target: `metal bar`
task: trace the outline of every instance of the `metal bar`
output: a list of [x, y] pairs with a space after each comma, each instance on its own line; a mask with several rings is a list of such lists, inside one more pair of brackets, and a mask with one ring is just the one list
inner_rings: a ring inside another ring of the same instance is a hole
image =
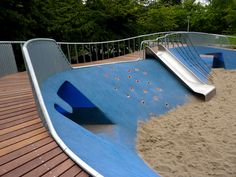
[[76, 60], [77, 64], [79, 63], [78, 56], [77, 45], [76, 44], [74, 45], [75, 47]]
[[113, 50], [112, 48], [113, 57], [115, 57], [115, 53], [114, 55], [115, 50], [114, 45], [114, 41], [113, 43]]
[[67, 44], [67, 50], [68, 58], [70, 62], [71, 65], [71, 59], [69, 47], [69, 44]]
[[133, 52], [135, 52], [136, 51], [135, 46], [135, 37], [133, 40]]
[[107, 48], [108, 58], [109, 60], [109, 55], [110, 51], [109, 50], [109, 46], [107, 42]]
[[86, 62], [85, 57], [85, 55], [84, 44], [82, 46], [82, 53], [84, 64]]
[[92, 54], [91, 49], [91, 45], [89, 43], [89, 50], [90, 62], [92, 61]]
[[118, 43], [118, 56], [120, 56], [120, 51], [119, 40]]
[[102, 61], [104, 58], [104, 51], [103, 44], [101, 44], [102, 48]]
[[96, 62], [98, 59], [98, 51], [97, 44], [95, 44], [95, 48], [96, 58]]

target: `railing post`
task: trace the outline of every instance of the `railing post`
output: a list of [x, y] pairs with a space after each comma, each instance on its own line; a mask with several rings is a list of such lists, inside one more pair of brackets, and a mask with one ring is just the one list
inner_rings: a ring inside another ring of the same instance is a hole
[[113, 57], [115, 57], [114, 52], [115, 52], [114, 43], [113, 41], [113, 50], [112, 48]]
[[104, 50], [103, 43], [101, 44], [102, 46], [102, 60], [104, 60]]
[[75, 43], [74, 47], [75, 45], [75, 50], [77, 65], [79, 63], [78, 56], [77, 45]]
[[120, 49], [119, 40], [118, 43], [118, 56], [120, 56]]
[[133, 40], [133, 52], [135, 52], [136, 51], [135, 46], [135, 37]]
[[130, 53], [130, 38], [128, 41], [128, 53]]
[[84, 64], [86, 62], [85, 57], [85, 53], [84, 50], [85, 52], [84, 48], [84, 44], [82, 44], [82, 53]]
[[109, 52], [110, 54], [109, 46], [107, 42], [107, 50], [108, 58], [108, 60], [110, 56]]
[[69, 47], [69, 44], [67, 44], [67, 48], [68, 58], [71, 65], [71, 59]]
[[96, 58], [96, 62], [98, 59], [98, 53], [97, 44], [95, 44], [95, 48]]

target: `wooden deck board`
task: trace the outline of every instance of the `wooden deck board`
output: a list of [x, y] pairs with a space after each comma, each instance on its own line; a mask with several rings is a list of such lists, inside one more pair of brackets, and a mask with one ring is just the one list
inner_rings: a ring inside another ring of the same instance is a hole
[[[67, 156], [49, 134], [43, 126], [37, 112], [27, 74], [26, 72], [22, 72], [6, 76], [0, 79], [0, 176], [11, 176], [18, 177], [16, 176], [35, 177], [40, 176], [51, 177], [55, 176], [68, 177], [72, 176], [83, 177], [88, 177], [89, 175], [84, 171]], [[95, 64], [99, 64], [107, 62], [112, 62], [123, 61], [138, 58], [139, 53], [132, 54], [121, 57], [117, 57], [113, 59], [104, 60], [83, 64], [78, 64], [74, 66], [81, 66]]]

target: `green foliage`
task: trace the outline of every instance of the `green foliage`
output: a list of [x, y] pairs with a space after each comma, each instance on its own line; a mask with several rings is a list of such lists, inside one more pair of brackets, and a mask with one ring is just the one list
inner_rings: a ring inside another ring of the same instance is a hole
[[221, 0], [210, 0], [210, 4], [205, 6], [195, 3], [194, 0], [132, 0], [68, 0], [49, 0], [45, 1], [37, 0], [0, 0], [0, 40], [26, 40], [35, 37], [48, 37], [63, 41], [99, 41], [123, 38], [140, 34], [163, 31], [186, 30], [189, 21], [190, 31], [199, 31], [217, 33], [236, 34], [236, 0], [225, 0], [223, 4]]

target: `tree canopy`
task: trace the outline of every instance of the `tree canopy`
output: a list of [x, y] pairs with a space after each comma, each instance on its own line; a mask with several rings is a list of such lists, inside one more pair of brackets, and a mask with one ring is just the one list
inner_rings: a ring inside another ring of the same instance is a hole
[[186, 30], [189, 22], [190, 31], [197, 31], [228, 34], [236, 34], [236, 0], [225, 0], [223, 3], [222, 0], [209, 0], [209, 4], [205, 5], [197, 3], [193, 0], [114, 0], [49, 0], [45, 1], [37, 0], [0, 0], [0, 40], [26, 40], [35, 37], [48, 37], [53, 38], [59, 41], [97, 41], [117, 39], [148, 33], [162, 31]]

